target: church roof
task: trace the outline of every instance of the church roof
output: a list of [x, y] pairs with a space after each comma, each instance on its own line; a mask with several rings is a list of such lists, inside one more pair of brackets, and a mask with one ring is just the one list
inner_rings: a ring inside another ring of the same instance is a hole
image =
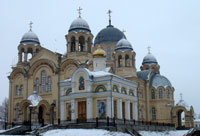
[[187, 108], [185, 109], [189, 111], [190, 109], [190, 108], [186, 102], [184, 100], [180, 99], [177, 103], [176, 106], [181, 106]]
[[149, 52], [143, 59], [142, 65], [155, 64], [157, 64], [158, 63], [156, 58]]
[[145, 80], [149, 80], [150, 78], [150, 74], [151, 76], [152, 70], [150, 69], [148, 70], [138, 71], [137, 73], [137, 77], [140, 79]]
[[24, 34], [20, 42], [20, 44], [25, 44], [23, 45], [30, 44], [39, 45], [40, 43], [38, 36], [32, 31], [30, 29], [30, 31]]
[[80, 17], [79, 17], [73, 21], [70, 26], [69, 31], [69, 32], [73, 31], [77, 32], [82, 31], [91, 32], [91, 31], [88, 24], [85, 20]]
[[108, 25], [108, 26], [100, 31], [95, 38], [94, 43], [94, 45], [105, 43], [113, 42], [117, 42], [124, 37], [124, 34], [118, 29], [111, 25]]
[[156, 74], [153, 75], [150, 80], [150, 86], [152, 86], [156, 88], [160, 86], [165, 87], [169, 86], [172, 87], [171, 83], [170, 82], [166, 77], [156, 73]]
[[131, 44], [127, 39], [123, 38], [119, 41], [118, 42], [116, 46], [115, 45], [114, 51], [120, 51], [118, 50], [122, 51], [126, 51], [127, 50], [132, 51], [133, 49]]

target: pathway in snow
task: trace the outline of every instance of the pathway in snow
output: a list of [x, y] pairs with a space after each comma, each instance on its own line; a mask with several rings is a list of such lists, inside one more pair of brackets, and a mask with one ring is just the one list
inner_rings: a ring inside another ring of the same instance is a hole
[[46, 133], [43, 134], [43, 136], [132, 136], [130, 135], [125, 133], [117, 132], [113, 132], [105, 130], [97, 129], [54, 129], [56, 130], [51, 130], [46, 132]]
[[188, 130], [179, 130], [175, 131], [166, 131], [162, 132], [150, 131], [139, 131], [139, 133], [143, 136], [182, 136], [188, 132]]

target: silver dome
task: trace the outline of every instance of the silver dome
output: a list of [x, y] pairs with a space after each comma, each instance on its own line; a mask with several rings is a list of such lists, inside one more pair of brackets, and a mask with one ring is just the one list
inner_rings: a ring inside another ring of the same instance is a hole
[[119, 41], [118, 41], [117, 45], [115, 47], [114, 51], [118, 51], [119, 50], [123, 51], [127, 50], [132, 51], [133, 50], [132, 46], [128, 40], [124, 38], [123, 38]]
[[144, 58], [142, 64], [142, 65], [149, 64], [157, 64], [158, 63], [155, 57], [150, 53], [148, 53]]
[[156, 75], [153, 75], [150, 81], [150, 86], [152, 86], [156, 88], [160, 86], [165, 87], [165, 88], [169, 86], [172, 87], [172, 86], [169, 80], [165, 77], [159, 74], [154, 74]]
[[83, 19], [79, 17], [78, 18], [74, 20], [70, 26], [69, 31], [69, 32], [74, 31], [78, 32], [79, 31], [87, 31], [91, 32], [91, 31], [87, 22]]
[[24, 45], [29, 44], [39, 45], [40, 44], [38, 36], [34, 33], [34, 32], [30, 31], [26, 33], [25, 33], [22, 38], [20, 42], [20, 44], [26, 44]]

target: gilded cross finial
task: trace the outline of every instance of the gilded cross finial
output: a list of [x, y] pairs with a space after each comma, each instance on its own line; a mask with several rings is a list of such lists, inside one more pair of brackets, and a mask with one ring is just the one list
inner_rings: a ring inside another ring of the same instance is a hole
[[184, 94], [180, 93], [180, 99], [183, 100], [183, 95]]
[[83, 10], [80, 6], [77, 10], [79, 15], [79, 18], [81, 18], [81, 10]]
[[32, 26], [33, 22], [31, 20], [29, 24], [30, 30], [31, 32], [32, 30]]
[[147, 47], [148, 51], [148, 54], [152, 53], [150, 51], [151, 47], [149, 46]]
[[109, 25], [111, 25], [111, 15], [112, 11], [109, 9], [107, 13], [109, 16]]

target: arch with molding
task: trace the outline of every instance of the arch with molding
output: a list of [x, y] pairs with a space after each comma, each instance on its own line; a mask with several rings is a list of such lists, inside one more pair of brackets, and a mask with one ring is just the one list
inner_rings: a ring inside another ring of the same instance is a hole
[[[193, 119], [194, 114], [193, 116], [194, 112], [193, 108], [191, 105], [190, 109], [187, 109], [183, 106], [175, 106], [172, 110], [172, 118], [173, 122], [175, 125], [175, 127], [180, 129], [181, 128], [189, 128], [194, 127], [194, 117]], [[182, 119], [181, 115], [183, 111], [185, 113], [185, 117], [183, 118], [185, 118], [185, 122], [184, 127], [182, 123]]]
[[106, 89], [104, 85], [98, 85], [95, 90], [95, 92], [101, 92], [106, 91]]

